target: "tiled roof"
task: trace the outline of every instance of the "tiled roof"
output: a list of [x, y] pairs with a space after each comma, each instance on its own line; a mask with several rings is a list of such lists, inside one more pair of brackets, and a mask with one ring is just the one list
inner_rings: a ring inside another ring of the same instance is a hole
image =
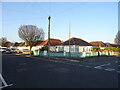
[[[50, 39], [50, 46], [52, 46], [61, 45], [62, 41], [58, 39]], [[42, 42], [43, 43], [36, 45], [39, 46], [43, 46], [48, 45], [48, 39]]]
[[[26, 42], [20, 42], [22, 43], [17, 43], [13, 46], [21, 46], [19, 47], [25, 46], [29, 46], [24, 43]], [[35, 41], [34, 43], [34, 47], [35, 46], [43, 42], [44, 41]]]
[[120, 45], [116, 44], [110, 44], [111, 47], [120, 47]]
[[106, 47], [107, 45], [107, 44], [101, 41], [94, 41], [89, 43], [95, 46], [102, 47]]
[[61, 44], [64, 45], [69, 45], [69, 40], [70, 40], [70, 45], [74, 45], [85, 46], [94, 46], [92, 45], [86, 41], [83, 40], [79, 38], [73, 38], [75, 37], [71, 38], [70, 39], [66, 41]]

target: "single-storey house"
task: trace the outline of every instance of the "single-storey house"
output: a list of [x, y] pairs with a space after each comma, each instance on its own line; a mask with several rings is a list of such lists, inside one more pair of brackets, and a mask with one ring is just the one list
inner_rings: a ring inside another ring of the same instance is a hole
[[109, 46], [110, 45], [101, 41], [93, 41], [89, 43], [96, 47], [99, 47], [100, 49], [104, 49], [104, 48]]
[[94, 45], [92, 45], [86, 41], [83, 40], [79, 38], [73, 38], [75, 37], [71, 38], [65, 41], [60, 45], [57, 45], [57, 49], [58, 47], [57, 51], [60, 51], [69, 52], [69, 48], [70, 48], [70, 52], [90, 52], [92, 50], [93, 46]]
[[117, 44], [105, 43], [101, 41], [94, 41], [89, 43], [92, 44], [92, 45], [100, 48], [100, 49], [104, 49], [106, 47], [120, 47], [120, 45]]
[[[15, 43], [13, 47], [14, 48], [21, 50], [26, 49], [30, 49], [30, 48], [25, 42], [21, 42], [19, 43]], [[41, 47], [36, 46], [39, 44], [43, 42], [44, 41], [35, 41], [34, 44], [33, 48], [32, 46], [32, 51], [37, 50]]]
[[[62, 43], [62, 41], [58, 39], [56, 39], [50, 38], [50, 51], [56, 51], [57, 49], [57, 45], [61, 45]], [[37, 46], [41, 48], [46, 48], [47, 51], [48, 43], [48, 39], [39, 44]]]

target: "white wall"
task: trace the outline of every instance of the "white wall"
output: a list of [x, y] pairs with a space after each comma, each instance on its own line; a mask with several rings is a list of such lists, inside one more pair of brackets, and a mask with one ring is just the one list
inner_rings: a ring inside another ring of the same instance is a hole
[[60, 46], [62, 45], [58, 46], [55, 47], [57, 47], [56, 50], [57, 52], [62, 51], [64, 51], [64, 46]]
[[[14, 47], [20, 50], [27, 49], [29, 49], [30, 51], [30, 47], [28, 45], [27, 47], [25, 46], [19, 47], [21, 46], [17, 47]], [[32, 52], [33, 51], [37, 50], [42, 47], [39, 46], [33, 46], [32, 48]]]
[[[93, 46], [83, 46], [71, 45], [70, 48], [70, 52], [90, 52], [92, 50]], [[69, 52], [69, 46], [64, 46], [64, 51]]]
[[[70, 45], [70, 52], [79, 52], [79, 46], [75, 45]], [[64, 46], [64, 50], [65, 52], [69, 52], [69, 46]]]

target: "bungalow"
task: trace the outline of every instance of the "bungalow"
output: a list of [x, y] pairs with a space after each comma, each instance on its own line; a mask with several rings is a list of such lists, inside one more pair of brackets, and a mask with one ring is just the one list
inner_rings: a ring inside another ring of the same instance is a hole
[[[58, 39], [55, 39], [51, 38], [50, 41], [50, 51], [57, 51], [57, 45], [61, 45], [62, 43], [62, 41]], [[46, 48], [47, 51], [48, 43], [48, 39], [39, 44], [37, 46], [41, 48]]]
[[105, 43], [101, 41], [94, 41], [89, 43], [92, 44], [92, 45], [100, 48], [100, 49], [104, 49], [106, 47], [120, 47], [120, 45], [117, 44]]
[[103, 48], [110, 46], [108, 44], [101, 41], [94, 41], [89, 43], [96, 47], [99, 47], [101, 49], [105, 49]]
[[[22, 43], [15, 43], [13, 47], [14, 48], [21, 50], [26, 49], [30, 49], [30, 47], [24, 42], [20, 42]], [[34, 41], [34, 46], [32, 47], [32, 51], [37, 50], [41, 47], [38, 47], [36, 46], [44, 41], [36, 41], [35, 43]]]
[[73, 38], [75, 37], [71, 38], [66, 41], [64, 41], [61, 45], [57, 45], [58, 51], [63, 50], [65, 52], [69, 52], [69, 46], [70, 48], [70, 52], [90, 52], [92, 49], [93, 47], [94, 46], [89, 43], [79, 38]]
[[110, 44], [109, 42], [109, 47], [119, 47], [120, 49], [120, 45], [116, 44]]

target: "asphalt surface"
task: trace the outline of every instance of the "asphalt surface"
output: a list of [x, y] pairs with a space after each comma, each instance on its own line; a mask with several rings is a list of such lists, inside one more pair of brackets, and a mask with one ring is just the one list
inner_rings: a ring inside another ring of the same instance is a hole
[[19, 55], [3, 55], [2, 58], [2, 74], [4, 78], [8, 84], [14, 84], [8, 88], [118, 88], [119, 79], [118, 81], [120, 71], [118, 70], [119, 64], [119, 58], [117, 57], [95, 57], [82, 59], [82, 63], [79, 59], [75, 60], [71, 59], [57, 58], [49, 60], [47, 58], [39, 57], [27, 57]]

